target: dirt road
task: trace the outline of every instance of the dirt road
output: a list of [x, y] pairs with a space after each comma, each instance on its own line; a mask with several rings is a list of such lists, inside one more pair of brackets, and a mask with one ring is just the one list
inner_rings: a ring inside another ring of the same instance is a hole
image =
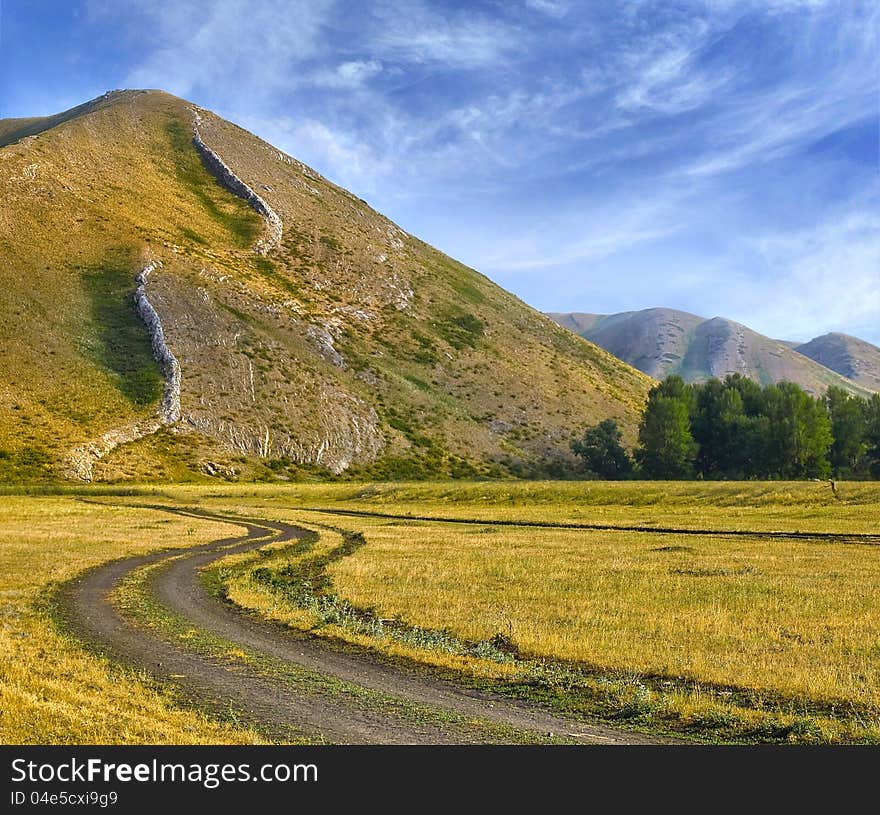
[[[183, 550], [163, 551], [104, 564], [65, 585], [58, 596], [69, 631], [119, 662], [147, 670], [153, 677], [172, 683], [186, 701], [230, 715], [275, 739], [354, 744], [414, 744], [559, 741], [602, 744], [645, 744], [659, 741], [637, 734], [565, 718], [538, 706], [480, 692], [386, 662], [373, 653], [289, 629], [248, 615], [229, 603], [209, 595], [199, 582], [198, 571], [221, 557], [308, 535], [307, 530], [283, 523], [197, 514], [245, 527], [246, 534]], [[110, 596], [133, 571], [156, 564], [146, 585], [153, 600], [190, 627], [261, 658], [233, 661], [180, 644], [180, 638], [166, 637], [135, 622], [110, 601]]]

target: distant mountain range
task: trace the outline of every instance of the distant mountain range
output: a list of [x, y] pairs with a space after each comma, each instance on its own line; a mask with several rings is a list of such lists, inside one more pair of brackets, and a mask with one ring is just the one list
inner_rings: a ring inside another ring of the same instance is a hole
[[832, 384], [862, 396], [880, 390], [880, 348], [848, 335], [835, 333], [823, 335], [803, 344], [785, 342], [766, 337], [739, 323], [720, 317], [709, 319], [675, 309], [653, 308], [607, 315], [580, 313], [552, 313], [548, 315], [558, 323], [610, 352], [620, 359], [657, 379], [676, 373], [689, 382], [701, 382], [713, 377], [721, 379], [732, 373], [739, 373], [764, 385], [784, 380], [796, 383], [814, 395], [822, 394]]

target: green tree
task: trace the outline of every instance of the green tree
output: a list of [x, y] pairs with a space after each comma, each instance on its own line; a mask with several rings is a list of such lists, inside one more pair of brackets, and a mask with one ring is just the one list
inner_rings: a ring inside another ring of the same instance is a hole
[[727, 375], [724, 381], [725, 387], [738, 391], [741, 398], [745, 415], [750, 418], [758, 417], [764, 413], [765, 401], [764, 391], [758, 383], [738, 373]]
[[697, 469], [703, 476], [711, 478], [730, 477], [741, 477], [745, 468], [742, 453], [744, 434], [748, 433], [748, 423], [740, 393], [736, 388], [730, 387], [716, 379], [711, 379], [704, 384], [694, 387], [695, 399], [691, 424], [691, 431], [698, 446]]
[[830, 417], [822, 401], [811, 397], [794, 383], [781, 382], [765, 388], [765, 414], [768, 420], [765, 425], [766, 475], [792, 479], [818, 477], [827, 478], [831, 471], [829, 456], [832, 440]]
[[880, 478], [880, 394], [873, 394], [867, 402], [864, 409], [865, 417], [865, 437], [866, 447], [864, 456], [865, 468], [873, 478]]
[[835, 476], [854, 473], [861, 462], [865, 451], [866, 405], [865, 401], [836, 386], [830, 386], [826, 392], [825, 401], [831, 420], [831, 429], [833, 440], [830, 453], [831, 468]]
[[639, 444], [635, 455], [643, 473], [649, 478], [683, 479], [693, 476], [693, 465], [698, 449], [690, 430], [690, 415], [693, 402], [693, 391], [677, 376], [671, 376], [651, 389], [639, 430]]
[[587, 429], [582, 439], [572, 441], [571, 450], [582, 459], [588, 469], [603, 478], [614, 480], [628, 477], [632, 470], [632, 461], [621, 444], [622, 434], [614, 419], [607, 419]]
[[727, 376], [724, 381], [725, 388], [738, 394], [742, 404], [743, 414], [735, 419], [735, 429], [730, 430], [736, 439], [735, 448], [731, 452], [731, 471], [741, 477], [754, 477], [768, 474], [767, 455], [767, 440], [770, 434], [770, 425], [766, 415], [766, 395], [764, 390], [758, 383], [735, 372]]

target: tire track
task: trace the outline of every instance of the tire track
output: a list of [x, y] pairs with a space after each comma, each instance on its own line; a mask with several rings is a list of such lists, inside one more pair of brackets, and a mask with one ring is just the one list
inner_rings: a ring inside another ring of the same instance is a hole
[[[220, 558], [311, 534], [305, 529], [279, 522], [249, 519], [153, 505], [152, 509], [221, 521], [245, 527], [245, 534], [181, 550], [162, 551], [103, 564], [66, 583], [57, 594], [68, 630], [116, 659], [178, 686], [187, 701], [219, 710], [236, 709], [241, 720], [282, 741], [304, 734], [314, 740], [347, 743], [439, 744], [496, 741], [546, 741], [552, 732], [572, 742], [612, 744], [645, 744], [663, 741], [605, 726], [585, 723], [555, 714], [539, 706], [467, 688], [387, 663], [367, 650], [336, 643], [247, 615], [232, 605], [207, 594], [199, 580], [199, 570]], [[160, 604], [196, 628], [299, 672], [306, 681], [291, 681], [275, 673], [268, 674], [251, 665], [234, 664], [187, 649], [137, 625], [111, 602], [110, 596], [130, 574], [149, 565], [158, 567], [148, 580], [148, 590]], [[321, 686], [321, 678], [337, 682], [336, 692]]]
[[363, 510], [332, 508], [296, 507], [299, 511], [338, 516], [488, 526], [538, 528], [573, 530], [648, 533], [697, 536], [752, 537], [801, 540], [880, 546], [880, 533], [849, 533], [771, 530], [764, 531], [729, 529], [709, 529], [580, 523], [576, 522], [536, 521], [509, 519], [484, 519], [387, 513]]

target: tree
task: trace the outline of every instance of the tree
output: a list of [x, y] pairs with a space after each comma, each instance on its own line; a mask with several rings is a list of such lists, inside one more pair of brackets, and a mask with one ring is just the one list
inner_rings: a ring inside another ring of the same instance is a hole
[[865, 409], [865, 434], [866, 448], [865, 453], [866, 467], [873, 478], [880, 478], [880, 394], [873, 394], [866, 404]]
[[725, 387], [737, 391], [741, 398], [745, 415], [750, 418], [754, 418], [763, 414], [765, 402], [764, 391], [758, 383], [738, 373], [727, 375], [724, 381]]
[[851, 474], [856, 471], [865, 450], [865, 421], [866, 417], [865, 402], [837, 386], [830, 386], [826, 392], [825, 401], [831, 420], [831, 430], [833, 438], [830, 454], [831, 467], [834, 475]]
[[587, 469], [606, 479], [616, 480], [630, 476], [632, 469], [632, 463], [627, 453], [620, 443], [622, 435], [614, 419], [607, 419], [586, 430], [582, 439], [572, 441], [571, 450], [584, 460]]
[[736, 428], [731, 431], [736, 440], [735, 447], [731, 452], [731, 469], [740, 477], [768, 476], [767, 443], [770, 433], [770, 425], [765, 413], [766, 399], [765, 390], [756, 382], [738, 373], [727, 375], [724, 381], [725, 388], [738, 394], [742, 404], [743, 414], [735, 419]]
[[684, 479], [693, 476], [693, 465], [698, 449], [690, 430], [690, 416], [694, 392], [677, 376], [671, 376], [650, 390], [646, 409], [639, 428], [639, 446], [634, 454], [644, 474], [651, 478]]
[[711, 478], [743, 476], [744, 464], [742, 446], [748, 423], [740, 393], [736, 388], [730, 387], [716, 379], [711, 379], [704, 384], [694, 387], [695, 400], [691, 424], [691, 431], [698, 446], [697, 468], [702, 475]]
[[823, 402], [813, 398], [795, 384], [787, 381], [765, 387], [765, 415], [769, 421], [765, 425], [766, 475], [790, 479], [807, 478], [828, 478], [831, 470], [828, 454], [832, 444], [831, 421]]

